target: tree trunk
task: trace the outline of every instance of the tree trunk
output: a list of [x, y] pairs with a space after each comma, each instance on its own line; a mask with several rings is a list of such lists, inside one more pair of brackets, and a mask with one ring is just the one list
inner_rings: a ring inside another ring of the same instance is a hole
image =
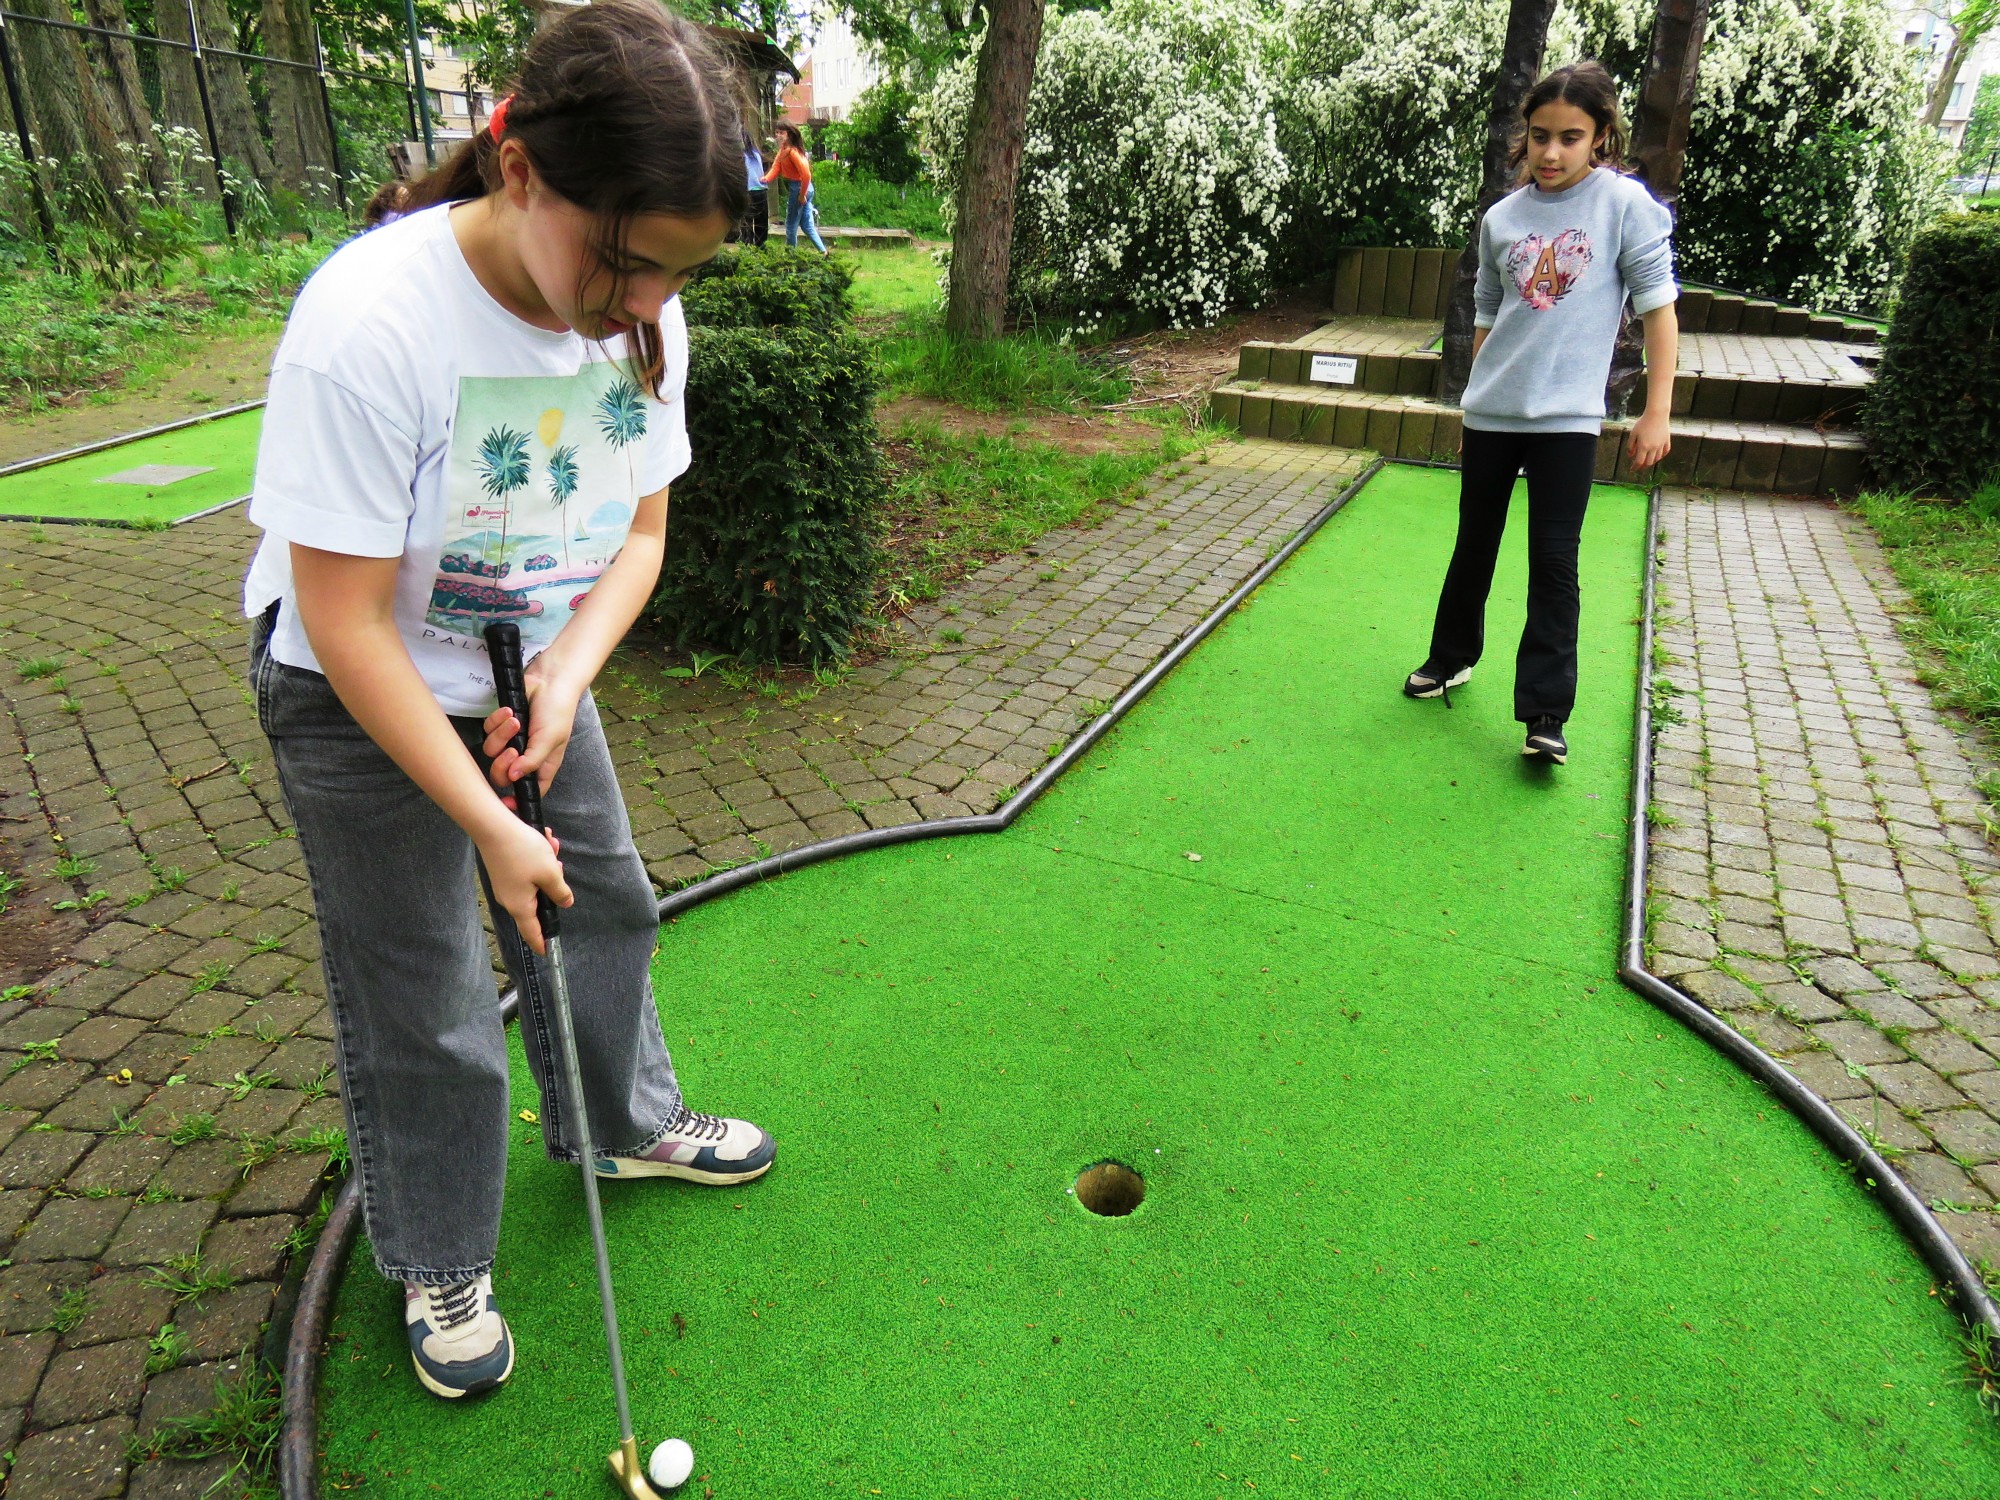
[[[69, 200], [70, 209], [107, 223], [125, 224], [129, 217], [124, 195], [124, 165], [115, 115], [101, 87], [89, 45], [96, 40], [83, 34], [30, 22], [13, 27], [33, 134], [47, 177], [57, 187], [56, 198]], [[68, 22], [72, 19], [63, 0], [19, 0], [20, 14]]]
[[120, 136], [133, 146], [150, 189], [157, 195], [169, 187], [167, 166], [153, 127], [153, 116], [147, 101], [123, 0], [84, 0], [90, 24], [106, 30], [126, 33], [117, 39], [95, 38], [95, 42], [103, 51], [102, 85]]
[[[1632, 156], [1636, 173], [1675, 218], [1709, 9], [1709, 0], [1659, 0], [1653, 37], [1632, 131]], [[1644, 321], [1628, 308], [1616, 343], [1606, 393], [1606, 412], [1613, 416], [1623, 415], [1644, 374]]]
[[285, 66], [283, 62], [312, 63], [312, 21], [308, 7], [299, 0], [263, 0], [263, 35], [267, 86], [269, 95], [272, 150], [280, 180], [303, 196], [325, 198], [331, 195], [331, 150], [325, 139], [325, 121], [315, 74], [306, 67]]
[[[222, 161], [240, 180], [270, 184], [276, 175], [271, 153], [259, 122], [244, 62], [233, 56], [220, 56], [205, 51], [203, 57]], [[221, 46], [233, 50], [235, 32], [226, 0], [197, 0], [196, 11], [204, 46]]]
[[969, 338], [990, 338], [1000, 334], [1004, 315], [1014, 214], [1014, 195], [1025, 138], [1027, 109], [1044, 17], [1044, 0], [992, 0], [990, 21], [979, 57], [957, 201], [945, 326], [948, 333]]
[[187, 0], [159, 0], [155, 7], [155, 25], [158, 37], [175, 45], [157, 48], [160, 82], [158, 118], [163, 126], [191, 132], [201, 140], [204, 154], [211, 154], [213, 147], [208, 138], [192, 56], [188, 49], [193, 40]]
[[1456, 403], [1464, 392], [1471, 366], [1480, 225], [1486, 211], [1515, 185], [1509, 159], [1521, 105], [1538, 76], [1556, 0], [1511, 0], [1505, 42], [1494, 88], [1482, 164], [1482, 188], [1471, 236], [1455, 268], [1445, 322], [1443, 355], [1445, 400]]
[[1977, 33], [1968, 28], [1955, 27], [1953, 39], [1938, 77], [1931, 90], [1921, 122], [1927, 127], [1934, 130], [1941, 126], [1952, 88], [1966, 57], [1978, 40]]

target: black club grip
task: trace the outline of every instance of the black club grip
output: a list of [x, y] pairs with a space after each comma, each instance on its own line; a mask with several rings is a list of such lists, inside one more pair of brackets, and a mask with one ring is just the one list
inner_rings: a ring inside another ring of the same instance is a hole
[[[530, 718], [519, 626], [511, 621], [492, 621], [484, 629], [499, 705], [512, 711], [521, 728], [509, 744], [519, 753], [525, 753]], [[519, 819], [539, 831], [545, 831], [538, 777], [531, 774], [510, 785]], [[558, 935], [557, 908], [545, 892], [538, 893], [537, 916], [545, 938]]]

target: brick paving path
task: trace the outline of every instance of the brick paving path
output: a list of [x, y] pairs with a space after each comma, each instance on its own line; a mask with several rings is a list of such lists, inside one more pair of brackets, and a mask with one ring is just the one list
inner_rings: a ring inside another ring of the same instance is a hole
[[1936, 711], [1892, 620], [1907, 604], [1865, 525], [1825, 503], [1674, 490], [1663, 494], [1658, 667], [1685, 722], [1664, 727], [1657, 738], [1656, 826], [1650, 876], [1652, 966], [1728, 1017], [1876, 1140], [1970, 1258], [2000, 1266], [2000, 1140], [2000, 866], [1978, 782], [1992, 763]]
[[[71, 870], [70, 898], [92, 900], [95, 926], [67, 963], [0, 1007], [0, 1246], [0, 1451], [14, 1457], [1, 1489], [10, 1500], [159, 1499], [203, 1494], [222, 1464], [145, 1461], [146, 1439], [165, 1418], [202, 1412], [260, 1341], [287, 1266], [287, 1246], [319, 1201], [340, 1116], [306, 882], [244, 684], [238, 588], [253, 533], [237, 510], [161, 533], [0, 525], [0, 730], [19, 750], [0, 757], [0, 818], [16, 857], [37, 873]], [[823, 686], [731, 686], [716, 669], [696, 681], [665, 676], [666, 657], [637, 641], [609, 667], [600, 697], [642, 854], [662, 889], [735, 861], [855, 829], [991, 809], [1262, 562], [1369, 459], [1367, 453], [1246, 441], [1176, 467], [1093, 529], [1056, 532], [1025, 554], [994, 563], [907, 621], [895, 652]]]

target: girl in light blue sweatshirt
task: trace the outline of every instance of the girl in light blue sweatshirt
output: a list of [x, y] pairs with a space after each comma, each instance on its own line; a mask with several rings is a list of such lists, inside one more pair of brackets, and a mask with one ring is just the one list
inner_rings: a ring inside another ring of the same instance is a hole
[[1459, 532], [1439, 603], [1429, 657], [1404, 683], [1405, 695], [1430, 699], [1466, 682], [1482, 653], [1485, 607], [1516, 476], [1526, 473], [1529, 493], [1529, 598], [1516, 664], [1515, 715], [1528, 728], [1523, 754], [1560, 764], [1568, 756], [1563, 727], [1574, 705], [1577, 675], [1578, 549], [1596, 458], [1611, 357], [1627, 301], [1643, 317], [1648, 375], [1647, 406], [1628, 437], [1634, 467], [1650, 467], [1666, 456], [1677, 347], [1670, 215], [1638, 179], [1620, 173], [1625, 139], [1614, 83], [1599, 63], [1585, 62], [1550, 72], [1527, 95], [1513, 158], [1522, 184], [1488, 210], [1480, 224], [1473, 367], [1462, 402], [1464, 427]]

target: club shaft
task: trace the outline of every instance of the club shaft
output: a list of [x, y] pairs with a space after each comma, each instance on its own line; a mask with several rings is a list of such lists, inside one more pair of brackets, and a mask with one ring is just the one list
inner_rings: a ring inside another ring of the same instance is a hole
[[601, 1212], [595, 1164], [595, 1153], [585, 1106], [580, 1065], [574, 1039], [561, 937], [548, 938], [548, 969], [551, 981], [553, 1018], [564, 1074], [566, 1101], [573, 1124], [571, 1131], [580, 1152], [584, 1198], [592, 1238], [621, 1442], [631, 1445], [634, 1437], [606, 1235]]

